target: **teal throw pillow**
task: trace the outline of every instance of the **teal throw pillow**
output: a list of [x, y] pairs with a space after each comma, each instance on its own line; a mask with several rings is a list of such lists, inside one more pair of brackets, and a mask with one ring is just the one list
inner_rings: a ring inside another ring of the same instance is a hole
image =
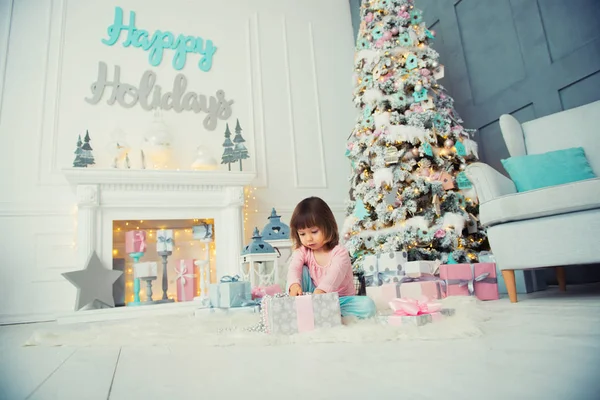
[[515, 184], [518, 192], [523, 192], [536, 189], [564, 184], [594, 178], [596, 177], [585, 155], [583, 147], [578, 147], [544, 153], [510, 158], [501, 160], [501, 162]]

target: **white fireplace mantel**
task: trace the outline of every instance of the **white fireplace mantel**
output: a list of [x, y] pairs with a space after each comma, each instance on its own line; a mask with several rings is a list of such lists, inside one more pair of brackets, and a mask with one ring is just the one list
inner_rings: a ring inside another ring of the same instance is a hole
[[244, 186], [250, 185], [256, 175], [252, 172], [148, 170], [64, 168], [64, 175], [75, 191], [78, 209], [77, 220], [77, 236], [78, 264], [83, 266], [90, 253], [95, 250], [106, 267], [112, 268], [113, 220], [131, 220], [206, 219], [211, 218], [215, 220], [216, 261], [218, 278], [225, 275], [238, 273], [239, 254], [242, 248], [243, 225], [242, 208], [244, 204]]

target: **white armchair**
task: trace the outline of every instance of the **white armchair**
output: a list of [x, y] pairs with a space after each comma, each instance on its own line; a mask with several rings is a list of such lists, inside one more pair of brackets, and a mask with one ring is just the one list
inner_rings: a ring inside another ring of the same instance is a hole
[[[563, 266], [596, 263], [600, 263], [600, 178], [591, 179], [518, 193], [514, 182], [485, 163], [475, 163], [467, 167], [466, 173], [476, 189], [480, 202], [480, 221], [487, 229], [490, 244], [506, 284], [511, 302], [517, 302], [514, 270], [557, 267], [557, 276], [561, 290], [566, 290]], [[596, 176], [600, 176], [600, 130], [598, 126], [600, 115], [600, 101], [554, 114], [521, 124], [511, 115], [501, 115], [500, 122], [502, 134], [511, 156], [524, 156], [575, 147], [583, 147], [590, 165]]]

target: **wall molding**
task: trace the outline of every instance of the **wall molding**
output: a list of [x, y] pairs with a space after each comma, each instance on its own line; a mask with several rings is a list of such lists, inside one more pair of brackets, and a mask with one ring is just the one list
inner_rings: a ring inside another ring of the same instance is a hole
[[0, 38], [4, 38], [0, 44], [0, 119], [2, 115], [4, 92], [4, 88], [6, 77], [6, 72], [9, 48], [10, 40], [10, 36], [12, 25], [12, 20], [14, 5], [14, 0], [11, 0], [5, 4], [7, 8], [5, 13], [0, 12], [4, 17], [0, 23], [4, 28]]
[[327, 179], [327, 170], [324, 149], [323, 131], [322, 124], [321, 107], [320, 103], [318, 79], [316, 63], [316, 57], [312, 22], [308, 22], [310, 52], [311, 58], [310, 56], [314, 83], [313, 87], [315, 98], [315, 102], [317, 121], [317, 129], [318, 137], [319, 153], [323, 167], [321, 170], [322, 185], [314, 187], [316, 188], [328, 188]]
[[[254, 138], [255, 154], [253, 161], [255, 171], [257, 171], [257, 177], [253, 183], [257, 187], [268, 187], [267, 156], [265, 128], [265, 110], [263, 93], [264, 89], [263, 85], [262, 68], [260, 53], [260, 39], [258, 26], [259, 22], [258, 14], [256, 11], [249, 19], [247, 23], [247, 33], [246, 42], [248, 65], [248, 79], [250, 83], [249, 88], [250, 113], [252, 120]], [[255, 87], [257, 94], [257, 100], [255, 105], [254, 97]], [[258, 119], [255, 113], [258, 112]], [[252, 49], [254, 51], [254, 58]]]
[[284, 14], [282, 18], [284, 65], [285, 72], [288, 101], [289, 127], [291, 148], [292, 166], [294, 181], [294, 187], [299, 188], [299, 181], [297, 160], [296, 153], [297, 150], [296, 145], [295, 124], [293, 112], [293, 104], [291, 80], [291, 76], [287, 32], [287, 24], [285, 16]]
[[76, 214], [76, 207], [74, 202], [71, 206], [65, 206], [64, 204], [52, 206], [37, 204], [27, 204], [12, 202], [0, 203], [0, 218], [27, 217], [74, 217]]
[[43, 68], [46, 72], [43, 84], [40, 108], [42, 110], [38, 135], [38, 162], [37, 185], [42, 186], [62, 186], [66, 184], [57, 164], [58, 132], [59, 120], [58, 116], [61, 94], [60, 86], [62, 78], [63, 62], [63, 54], [65, 39], [67, 0], [51, 0], [50, 4], [46, 50], [46, 56]]

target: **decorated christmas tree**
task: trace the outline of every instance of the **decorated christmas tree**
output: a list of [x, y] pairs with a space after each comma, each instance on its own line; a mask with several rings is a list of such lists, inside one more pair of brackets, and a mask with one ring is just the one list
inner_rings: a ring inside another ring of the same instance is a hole
[[235, 146], [233, 151], [234, 159], [239, 162], [240, 171], [242, 171], [242, 160], [249, 158], [248, 151], [243, 143], [245, 142], [241, 134], [242, 130], [239, 123], [239, 120], [236, 121], [236, 126], [235, 130], [236, 134], [233, 140]]
[[234, 145], [230, 138], [231, 134], [227, 123], [226, 125], [226, 130], [224, 136], [225, 136], [225, 140], [223, 144], [224, 150], [222, 158], [221, 164], [228, 164], [229, 171], [231, 171], [231, 163], [236, 161], [233, 149]]
[[472, 131], [465, 129], [453, 106], [453, 100], [438, 82], [443, 76], [443, 68], [438, 61], [439, 54], [430, 46], [436, 34], [424, 24], [421, 11], [414, 7], [412, 0], [364, 0], [361, 7], [361, 24], [356, 46], [354, 103], [359, 111], [357, 121], [348, 141], [346, 153], [352, 165], [350, 198], [347, 204], [347, 216], [343, 229], [344, 242], [353, 258], [355, 269], [361, 269], [364, 256], [395, 251], [407, 251], [409, 260], [440, 260], [444, 262], [472, 262], [477, 260], [479, 252], [488, 246], [486, 234], [478, 223], [478, 204], [475, 192], [464, 171], [468, 164], [477, 160], [477, 145], [471, 138]]
[[83, 151], [81, 156], [86, 165], [85, 166], [96, 164], [95, 163], [94, 157], [92, 151], [93, 149], [90, 144], [90, 138], [89, 133], [86, 129], [86, 134], [84, 138], [84, 142], [82, 148]]
[[81, 139], [81, 135], [78, 135], [77, 147], [74, 153], [75, 155], [75, 159], [73, 163], [73, 167], [86, 167], [87, 165], [83, 159], [82, 154], [83, 156], [83, 151], [82, 146], [83, 144]]

